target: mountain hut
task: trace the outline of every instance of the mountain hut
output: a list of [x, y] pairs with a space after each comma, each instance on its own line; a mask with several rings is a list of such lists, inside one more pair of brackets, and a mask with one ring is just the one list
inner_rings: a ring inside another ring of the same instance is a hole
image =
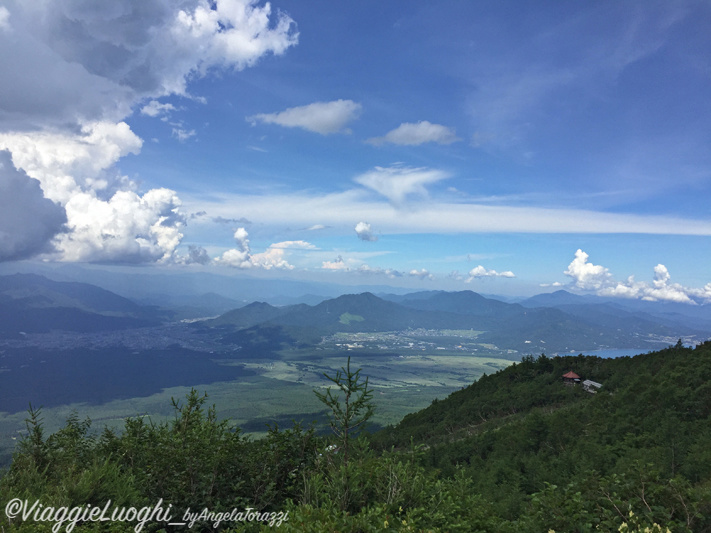
[[579, 384], [581, 380], [580, 376], [573, 372], [574, 371], [569, 371], [569, 372], [563, 375], [563, 380], [566, 385], [574, 385]]

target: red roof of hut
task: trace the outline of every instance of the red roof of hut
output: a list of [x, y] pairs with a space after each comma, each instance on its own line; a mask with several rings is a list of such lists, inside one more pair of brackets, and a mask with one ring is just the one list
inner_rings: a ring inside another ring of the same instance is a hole
[[580, 379], [580, 376], [575, 373], [571, 371], [562, 376], [563, 378], [572, 379]]

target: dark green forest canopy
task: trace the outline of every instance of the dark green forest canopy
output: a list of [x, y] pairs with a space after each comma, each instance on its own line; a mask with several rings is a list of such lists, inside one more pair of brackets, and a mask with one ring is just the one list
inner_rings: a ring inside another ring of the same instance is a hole
[[[253, 442], [205, 405], [206, 399], [195, 391], [175, 406], [175, 421], [157, 426], [144, 419], [127, 420], [123, 433], [91, 434], [90, 422], [73, 415], [62, 430], [48, 437], [41, 429], [41, 413], [30, 412], [27, 437], [19, 446], [11, 467], [0, 480], [0, 506], [13, 498], [40, 498], [46, 505], [98, 505], [109, 499], [121, 504], [146, 505], [161, 497], [177, 506], [208, 507], [216, 511], [248, 506], [267, 511], [289, 511], [289, 520], [280, 527], [289, 531], [380, 531], [385, 528], [403, 531], [616, 531], [625, 523], [630, 531], [711, 531], [711, 341], [690, 349], [679, 344], [657, 352], [613, 359], [584, 356], [524, 358], [521, 362], [490, 375], [373, 435], [353, 437], [347, 462], [337, 448], [343, 444], [317, 435], [311, 428], [271, 429], [267, 437]], [[11, 522], [0, 514], [0, 524], [8, 531], [37, 531], [38, 524]], [[268, 530], [267, 524], [225, 524], [225, 530]], [[571, 371], [582, 378], [577, 385], [564, 384], [563, 375]], [[601, 384], [594, 394], [583, 389], [585, 379]], [[74, 530], [99, 531], [87, 523]]]
[[[483, 423], [490, 422], [496, 425], [518, 419], [536, 409], [553, 416], [558, 409], [565, 407], [560, 417], [572, 410], [583, 419], [589, 418], [590, 414], [611, 411], [617, 421], [631, 429], [648, 424], [654, 427], [654, 417], [662, 416], [678, 419], [680, 423], [686, 420], [705, 420], [709, 414], [711, 366], [711, 346], [708, 342], [691, 349], [680, 345], [656, 352], [636, 356], [608, 359], [592, 356], [539, 357], [527, 356], [522, 361], [492, 375], [484, 375], [478, 381], [440, 401], [435, 400], [430, 407], [406, 416], [399, 424], [376, 435], [374, 440], [382, 445], [406, 446], [412, 438], [427, 444], [457, 439], [468, 432], [481, 431]], [[603, 385], [598, 395], [584, 393], [582, 386], [564, 387], [562, 375], [572, 370], [584, 380], [591, 380]], [[599, 432], [608, 433], [612, 428], [605, 426]], [[571, 431], [582, 426], [573, 422]]]

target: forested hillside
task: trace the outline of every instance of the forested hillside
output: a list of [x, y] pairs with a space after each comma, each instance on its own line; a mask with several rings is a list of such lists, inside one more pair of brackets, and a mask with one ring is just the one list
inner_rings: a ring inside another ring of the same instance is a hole
[[[479, 381], [420, 412], [407, 416], [401, 423], [374, 436], [373, 441], [379, 448], [406, 447], [413, 440], [423, 445], [423, 464], [447, 477], [461, 471], [472, 479], [478, 493], [488, 495], [500, 515], [512, 517], [531, 509], [531, 494], [541, 490], [546, 497], [560, 497], [562, 501], [579, 500], [579, 508], [569, 509], [571, 513], [590, 513], [604, 500], [613, 505], [606, 495], [627, 490], [646, 507], [653, 491], [644, 496], [644, 484], [661, 483], [655, 489], [671, 496], [684, 485], [708, 491], [711, 469], [711, 342], [691, 349], [680, 346], [631, 358], [604, 359], [587, 356], [526, 359], [496, 374], [482, 377]], [[566, 387], [561, 376], [572, 370], [582, 378], [603, 384], [596, 394], [584, 391], [582, 384]], [[675, 503], [665, 510], [671, 516], [678, 513], [693, 515], [687, 503], [677, 494]]]
[[[680, 345], [630, 358], [604, 359], [593, 357], [531, 357], [489, 376], [374, 435], [357, 434], [376, 405], [364, 377], [347, 366], [333, 379], [335, 395], [321, 395], [335, 431], [333, 438], [319, 437], [311, 428], [272, 429], [266, 438], [252, 442], [206, 406], [206, 398], [194, 391], [185, 401], [175, 403], [176, 417], [171, 424], [155, 425], [144, 419], [127, 420], [123, 433], [92, 435], [89, 422], [73, 416], [57, 434], [44, 435], [40, 413], [30, 412], [27, 436], [19, 447], [10, 470], [0, 480], [0, 506], [17, 497], [56, 506], [113, 505], [154, 506], [161, 497], [177, 509], [206, 507], [215, 512], [249, 508], [271, 513], [289, 512], [279, 530], [294, 531], [586, 531], [711, 531], [711, 341], [691, 349]], [[196, 522], [197, 531], [270, 529], [269, 524], [226, 522], [218, 526], [206, 520]], [[0, 523], [6, 531], [49, 531], [51, 525], [1, 516]], [[108, 531], [109, 524], [80, 523], [74, 531]], [[134, 524], [111, 523], [111, 531], [133, 531]], [[563, 375], [572, 371], [581, 378], [576, 385], [564, 383]], [[583, 389], [585, 379], [601, 384], [594, 394]], [[158, 522], [146, 525], [145, 531], [158, 531], [167, 526]]]

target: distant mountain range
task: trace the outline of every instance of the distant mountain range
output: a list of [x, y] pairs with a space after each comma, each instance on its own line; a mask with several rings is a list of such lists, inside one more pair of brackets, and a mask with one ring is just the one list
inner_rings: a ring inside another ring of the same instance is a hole
[[307, 336], [329, 335], [338, 332], [369, 332], [400, 331], [417, 328], [434, 329], [471, 329], [485, 332], [478, 337], [479, 342], [528, 353], [559, 352], [605, 348], [630, 348], [653, 349], [670, 340], [680, 338], [704, 340], [711, 334], [711, 324], [699, 318], [693, 326], [680, 321], [607, 303], [599, 303], [594, 299], [590, 301], [569, 293], [559, 294], [553, 297], [560, 305], [536, 306], [536, 297], [519, 305], [484, 297], [471, 291], [451, 292], [433, 291], [401, 295], [383, 295], [379, 297], [369, 293], [342, 296], [324, 301], [314, 306], [303, 304], [278, 308], [262, 302], [233, 310], [217, 318], [203, 323], [208, 327], [231, 328], [242, 333], [242, 339], [257, 338], [264, 340], [266, 329], [285, 338], [291, 337], [297, 342]]
[[[576, 295], [565, 291], [538, 295], [518, 303], [508, 303], [472, 292], [425, 291], [402, 295], [365, 293], [343, 295], [310, 305], [305, 303], [277, 307], [265, 302], [255, 302], [239, 307], [240, 302], [215, 293], [182, 301], [183, 309], [198, 312], [235, 307], [215, 318], [202, 321], [198, 327], [221, 330], [229, 341], [238, 344], [283, 342], [310, 343], [323, 336], [341, 332], [370, 332], [401, 331], [420, 328], [482, 331], [477, 342], [526, 353], [554, 353], [605, 348], [625, 348], [654, 349], [669, 341], [683, 338], [690, 342], [704, 341], [711, 335], [711, 306], [606, 299]], [[35, 274], [0, 275], [0, 333], [16, 335], [20, 332], [46, 332], [54, 330], [85, 332], [126, 329], [160, 324], [182, 318], [179, 311], [143, 305], [91, 284], [54, 281]], [[310, 296], [308, 301], [317, 302], [320, 297]]]

